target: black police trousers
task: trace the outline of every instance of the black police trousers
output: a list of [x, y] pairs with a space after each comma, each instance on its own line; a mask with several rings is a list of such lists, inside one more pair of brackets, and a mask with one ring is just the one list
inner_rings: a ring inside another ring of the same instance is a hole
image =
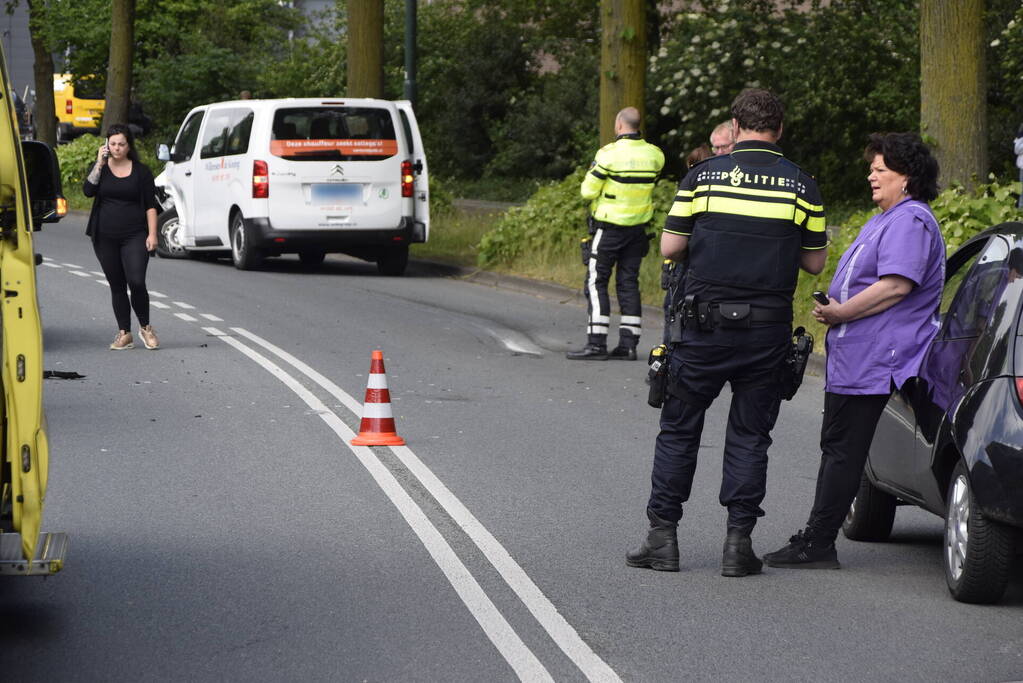
[[643, 259], [649, 250], [649, 240], [645, 231], [647, 224], [632, 226], [623, 226], [596, 229], [591, 244], [591, 252], [584, 289], [588, 302], [588, 344], [606, 345], [610, 321], [610, 304], [608, 286], [613, 268], [616, 275], [615, 287], [621, 310], [619, 333], [619, 344], [627, 348], [636, 348], [641, 332], [642, 311], [638, 281], [639, 270]]
[[726, 382], [731, 384], [732, 396], [725, 437], [722, 479], [719, 502], [728, 509], [728, 528], [749, 531], [764, 513], [760, 506], [766, 492], [767, 452], [771, 442], [770, 433], [777, 419], [781, 398], [776, 376], [790, 346], [787, 342], [763, 346], [674, 345], [669, 361], [669, 389], [662, 408], [659, 433], [656, 440], [648, 508], [665, 521], [676, 522], [683, 516], [682, 504], [689, 499], [699, 451], [705, 413]]

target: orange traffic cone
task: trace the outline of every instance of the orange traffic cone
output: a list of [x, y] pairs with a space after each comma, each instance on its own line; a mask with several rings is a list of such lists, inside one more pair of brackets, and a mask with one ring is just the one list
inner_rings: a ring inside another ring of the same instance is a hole
[[371, 365], [365, 397], [363, 413], [358, 436], [351, 441], [351, 445], [372, 446], [382, 445], [386, 446], [403, 445], [407, 442], [397, 435], [388, 391], [382, 351], [374, 350], [371, 357]]

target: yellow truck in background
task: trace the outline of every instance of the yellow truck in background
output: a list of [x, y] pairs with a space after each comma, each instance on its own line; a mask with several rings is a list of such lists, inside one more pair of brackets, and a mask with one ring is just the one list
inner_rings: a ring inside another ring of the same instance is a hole
[[67, 142], [80, 135], [87, 133], [98, 135], [105, 107], [104, 93], [102, 87], [96, 79], [90, 78], [79, 79], [77, 85], [73, 83], [70, 74], [54, 74], [54, 102], [57, 119], [57, 142]]
[[50, 575], [62, 569], [69, 542], [65, 533], [40, 533], [47, 483], [49, 453], [43, 409], [43, 342], [36, 286], [36, 267], [41, 259], [33, 249], [33, 233], [45, 222], [57, 222], [66, 212], [57, 159], [52, 149], [42, 142], [21, 141], [6, 61], [0, 46], [0, 283], [0, 325], [2, 332], [0, 355], [0, 380], [3, 392], [0, 413], [4, 430], [0, 442], [0, 575]]

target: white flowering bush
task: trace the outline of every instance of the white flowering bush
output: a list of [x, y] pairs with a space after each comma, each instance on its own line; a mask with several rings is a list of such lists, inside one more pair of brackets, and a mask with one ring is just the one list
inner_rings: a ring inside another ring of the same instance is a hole
[[707, 140], [713, 127], [730, 117], [730, 103], [743, 87], [764, 87], [780, 95], [787, 109], [782, 144], [788, 156], [818, 178], [826, 201], [864, 198], [866, 169], [860, 158], [868, 135], [875, 131], [917, 130], [919, 125], [919, 59], [916, 4], [908, 0], [880, 3], [863, 0], [833, 0], [829, 3], [775, 2], [764, 0], [704, 0], [699, 12], [678, 13], [663, 21], [660, 49], [649, 58], [648, 90], [653, 98], [647, 110], [658, 115], [657, 126], [663, 143], [680, 157]]

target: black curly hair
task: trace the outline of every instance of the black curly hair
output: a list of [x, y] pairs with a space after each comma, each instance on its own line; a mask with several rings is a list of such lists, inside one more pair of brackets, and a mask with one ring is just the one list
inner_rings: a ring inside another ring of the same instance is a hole
[[730, 108], [731, 116], [736, 119], [740, 128], [757, 132], [770, 131], [777, 134], [781, 129], [784, 116], [784, 107], [781, 101], [772, 93], [766, 89], [748, 88], [740, 92], [734, 100]]
[[928, 202], [938, 197], [938, 186], [937, 181], [940, 171], [938, 162], [931, 153], [930, 149], [916, 133], [874, 133], [869, 136], [868, 143], [864, 152], [864, 159], [870, 164], [876, 155], [881, 155], [888, 168], [907, 177], [906, 191], [913, 199]]
[[141, 161], [135, 148], [135, 141], [134, 136], [129, 126], [118, 123], [114, 123], [109, 126], [106, 131], [105, 136], [108, 139], [114, 135], [119, 134], [124, 135], [128, 144], [128, 148], [127, 157], [133, 161], [137, 162]]

